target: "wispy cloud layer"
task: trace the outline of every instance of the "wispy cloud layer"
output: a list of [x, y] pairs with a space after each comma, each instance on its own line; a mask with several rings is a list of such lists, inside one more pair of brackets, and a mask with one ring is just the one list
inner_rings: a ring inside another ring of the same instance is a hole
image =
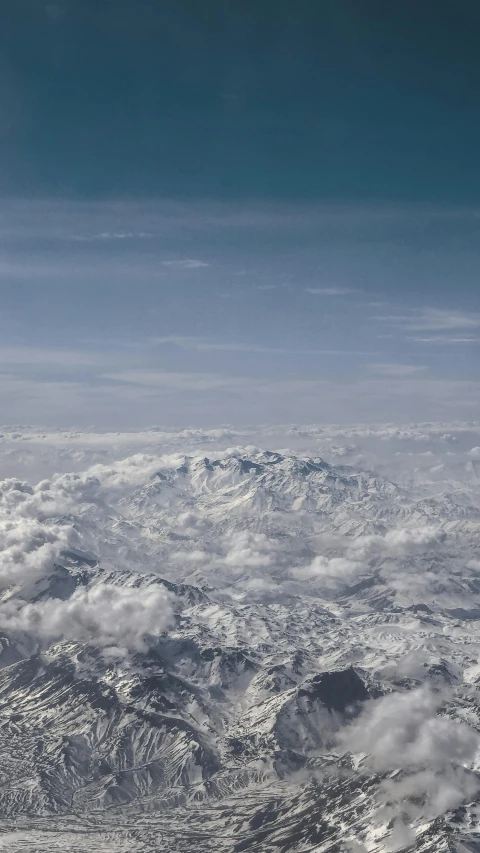
[[313, 295], [326, 296], [341, 296], [361, 292], [356, 289], [348, 287], [331, 286], [329, 287], [309, 287], [305, 288], [305, 292]]
[[381, 376], [385, 376], [395, 378], [400, 378], [414, 376], [429, 369], [425, 366], [412, 365], [389, 363], [368, 364], [370, 371]]
[[161, 265], [174, 268], [193, 269], [208, 267], [209, 265], [208, 263], [197, 259], [181, 259], [177, 260], [165, 260], [161, 261]]
[[480, 337], [464, 336], [459, 336], [455, 335], [451, 336], [438, 334], [434, 336], [420, 336], [410, 337], [410, 340], [419, 343], [434, 344], [438, 346], [446, 345], [467, 344], [480, 344]]
[[155, 338], [154, 342], [159, 345], [169, 344], [183, 348], [206, 352], [213, 351], [223, 351], [251, 353], [293, 354], [330, 355], [367, 355], [362, 351], [356, 351], [337, 349], [306, 348], [302, 349], [270, 346], [253, 343], [246, 343], [231, 341], [224, 341], [198, 337], [190, 337], [178, 335], [171, 335]]
[[480, 327], [480, 313], [469, 313], [454, 309], [450, 310], [431, 308], [425, 308], [407, 315], [392, 315], [378, 316], [374, 319], [393, 325], [397, 325], [410, 331], [443, 332], [451, 330], [456, 331], [462, 329], [475, 329]]
[[407, 323], [412, 330], [427, 331], [442, 331], [447, 330], [470, 329], [480, 327], [480, 313], [468, 313], [458, 310], [451, 310], [431, 308], [427, 308], [420, 312], [419, 318], [415, 317]]
[[[457, 235], [478, 227], [477, 211], [296, 204], [133, 202], [16, 202], [0, 204], [2, 310], [0, 314], [0, 391], [11, 420], [79, 422], [117, 422], [119, 426], [164, 417], [168, 423], [258, 420], [343, 420], [442, 417], [451, 407], [467, 418], [477, 405], [476, 344], [480, 343], [480, 315], [472, 282], [472, 260], [457, 249]], [[431, 251], [421, 255], [417, 240], [419, 224]], [[459, 251], [455, 289], [443, 269], [450, 269]], [[434, 302], [432, 281], [438, 282], [438, 301]]]
[[150, 238], [153, 236], [152, 233], [139, 231], [140, 232], [132, 231], [105, 231], [97, 234], [87, 235], [74, 235], [70, 239], [80, 242], [107, 241], [114, 240], [130, 240]]

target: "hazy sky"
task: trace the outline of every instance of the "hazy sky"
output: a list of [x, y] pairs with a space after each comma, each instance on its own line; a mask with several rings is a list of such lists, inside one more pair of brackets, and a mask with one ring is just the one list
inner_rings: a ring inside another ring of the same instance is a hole
[[295, 1], [101, 0], [5, 0], [0, 40], [0, 389], [3, 422], [116, 426], [315, 421], [346, 421], [478, 418], [480, 399], [480, 217], [479, 4], [466, 2]]

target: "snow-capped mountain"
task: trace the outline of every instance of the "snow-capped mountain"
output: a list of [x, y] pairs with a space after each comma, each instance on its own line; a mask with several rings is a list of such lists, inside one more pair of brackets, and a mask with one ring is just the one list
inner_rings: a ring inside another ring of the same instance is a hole
[[227, 430], [223, 434], [103, 436], [15, 431], [3, 434], [5, 465], [11, 470], [17, 449], [18, 477], [7, 477], [0, 485], [0, 850], [131, 851], [135, 853], [212, 851], [346, 851], [480, 851], [480, 661], [480, 490], [476, 462], [480, 428], [472, 424], [351, 430], [349, 435], [291, 428], [280, 436], [266, 428], [254, 438]]

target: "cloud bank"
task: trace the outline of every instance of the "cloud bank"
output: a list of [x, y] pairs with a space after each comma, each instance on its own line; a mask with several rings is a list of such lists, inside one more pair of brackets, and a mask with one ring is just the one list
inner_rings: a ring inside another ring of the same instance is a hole
[[0, 630], [10, 632], [25, 632], [50, 641], [61, 639], [71, 640], [129, 651], [145, 651], [151, 641], [171, 626], [173, 621], [172, 596], [161, 586], [153, 586], [140, 588], [122, 587], [99, 583], [88, 589], [77, 589], [68, 600], [52, 599], [28, 603], [15, 598], [0, 605]]

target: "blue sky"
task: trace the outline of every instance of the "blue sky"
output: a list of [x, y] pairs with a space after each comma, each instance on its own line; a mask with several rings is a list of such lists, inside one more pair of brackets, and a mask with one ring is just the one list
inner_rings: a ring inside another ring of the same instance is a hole
[[480, 211], [463, 209], [244, 202], [104, 202], [5, 200], [0, 207], [1, 366], [0, 387], [7, 421], [113, 426], [278, 422], [347, 421], [476, 418], [479, 400], [480, 305], [478, 296]]
[[260, 3], [180, 2], [60, 0], [53, 3], [19, 0], [8, 5], [0, 43], [3, 66], [0, 129], [0, 386], [4, 422], [113, 427], [230, 423], [476, 419], [479, 415], [480, 273], [480, 187], [478, 166], [480, 65], [475, 35], [480, 12], [476, 3], [400, 4], [337, 2]]
[[10, 195], [148, 196], [195, 198], [292, 198], [403, 201], [476, 203], [480, 189], [478, 153], [480, 139], [478, 34], [480, 9], [476, 0], [404, 0], [399, 4], [379, 0], [285, 0], [111, 0], [4, 0], [0, 47], [2, 66], [0, 136], [0, 191]]

